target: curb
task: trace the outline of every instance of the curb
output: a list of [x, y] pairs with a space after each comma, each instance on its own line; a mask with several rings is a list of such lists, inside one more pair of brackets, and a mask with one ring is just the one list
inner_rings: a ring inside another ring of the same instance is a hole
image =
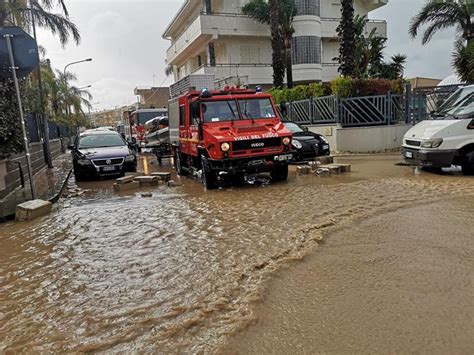
[[63, 182], [60, 189], [59, 189], [58, 193], [48, 200], [50, 202], [53, 204], [55, 204], [59, 199], [60, 198], [63, 191], [68, 182], [69, 179], [72, 173], [73, 169], [71, 168], [69, 171], [69, 172]]

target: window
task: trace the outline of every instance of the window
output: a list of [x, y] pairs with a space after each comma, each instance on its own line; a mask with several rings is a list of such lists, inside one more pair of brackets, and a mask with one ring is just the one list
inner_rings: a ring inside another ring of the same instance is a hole
[[290, 130], [293, 133], [297, 133], [304, 132], [304, 130], [300, 128], [297, 124], [290, 122], [286, 122], [285, 124], [286, 128]]
[[292, 42], [293, 48], [293, 64], [321, 64], [321, 38], [314, 36], [299, 36], [293, 38]]
[[192, 102], [190, 105], [190, 113], [191, 125], [198, 125], [200, 121], [200, 110], [199, 102]]
[[214, 122], [231, 121], [237, 119], [238, 112], [235, 101], [229, 101], [226, 100], [222, 101], [213, 101], [205, 102], [201, 104], [201, 108], [204, 122]]
[[185, 106], [180, 106], [179, 111], [179, 122], [180, 126], [185, 126]]
[[295, 3], [297, 11], [297, 15], [305, 15], [320, 16], [320, 0], [295, 0]]
[[271, 103], [270, 99], [249, 99], [245, 100], [238, 100], [240, 110], [242, 115], [242, 119], [253, 119], [268, 118], [272, 118], [276, 117], [273, 107]]

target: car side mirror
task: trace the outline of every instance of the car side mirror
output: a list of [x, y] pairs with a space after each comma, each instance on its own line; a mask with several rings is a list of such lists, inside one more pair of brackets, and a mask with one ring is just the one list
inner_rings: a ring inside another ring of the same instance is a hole
[[309, 128], [307, 126], [303, 126], [303, 130], [306, 132], [309, 132]]
[[68, 145], [68, 149], [73, 150], [75, 149], [75, 146], [73, 144], [69, 144], [71, 145]]

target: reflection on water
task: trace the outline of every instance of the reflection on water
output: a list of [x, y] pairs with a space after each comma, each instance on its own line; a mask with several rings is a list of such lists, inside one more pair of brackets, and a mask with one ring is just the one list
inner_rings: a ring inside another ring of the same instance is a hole
[[253, 320], [252, 305], [261, 298], [261, 282], [274, 270], [287, 261], [299, 259], [320, 242], [328, 232], [376, 214], [425, 201], [435, 201], [451, 196], [474, 195], [473, 180], [459, 176], [413, 175], [411, 168], [394, 166], [395, 160], [386, 157], [378, 160], [360, 158], [350, 161], [354, 164], [352, 173], [328, 178], [290, 174], [289, 182], [264, 186], [256, 184], [240, 188], [226, 188], [216, 191], [206, 191], [196, 180], [182, 179], [184, 186], [173, 189], [164, 186], [154, 189], [153, 197], [145, 199], [135, 192], [118, 195], [111, 190], [112, 181], [81, 183], [80, 187], [89, 190], [80, 196], [62, 200], [53, 214], [37, 221], [19, 224], [12, 223], [0, 226], [0, 349], [34, 351], [152, 351], [158, 349], [163, 352], [211, 350], [223, 343], [225, 338]]

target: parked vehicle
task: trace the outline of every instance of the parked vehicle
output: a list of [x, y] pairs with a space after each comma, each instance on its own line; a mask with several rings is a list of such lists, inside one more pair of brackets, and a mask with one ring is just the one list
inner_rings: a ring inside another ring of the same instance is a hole
[[233, 88], [211, 91], [204, 89], [200, 92], [192, 90], [171, 100], [169, 104], [169, 114], [171, 141], [174, 148], [176, 170], [181, 175], [201, 172], [203, 184], [210, 189], [219, 187], [219, 177], [229, 177], [241, 182], [246, 174], [269, 172], [274, 181], [286, 180], [288, 175], [288, 163], [293, 157], [291, 146], [292, 133], [282, 123], [275, 107], [271, 95], [256, 91]]
[[422, 121], [412, 128], [405, 134], [402, 149], [402, 153], [406, 162], [426, 167], [435, 168], [449, 167], [452, 165], [461, 165], [464, 174], [469, 175], [474, 175], [474, 93], [467, 95], [463, 100], [453, 107], [437, 114], [435, 119]]
[[74, 173], [76, 180], [83, 180], [87, 178], [99, 178], [119, 175], [123, 176], [126, 171], [136, 172], [137, 164], [137, 159], [135, 154], [130, 148], [121, 135], [117, 132], [100, 129], [90, 130], [84, 132], [77, 137], [74, 144], [70, 146], [73, 162]]
[[299, 125], [293, 122], [284, 122], [285, 126], [293, 133], [292, 146], [295, 152], [293, 161], [313, 160], [315, 157], [329, 155], [330, 153], [330, 148], [328, 140], [322, 135], [311, 132], [305, 127]]

